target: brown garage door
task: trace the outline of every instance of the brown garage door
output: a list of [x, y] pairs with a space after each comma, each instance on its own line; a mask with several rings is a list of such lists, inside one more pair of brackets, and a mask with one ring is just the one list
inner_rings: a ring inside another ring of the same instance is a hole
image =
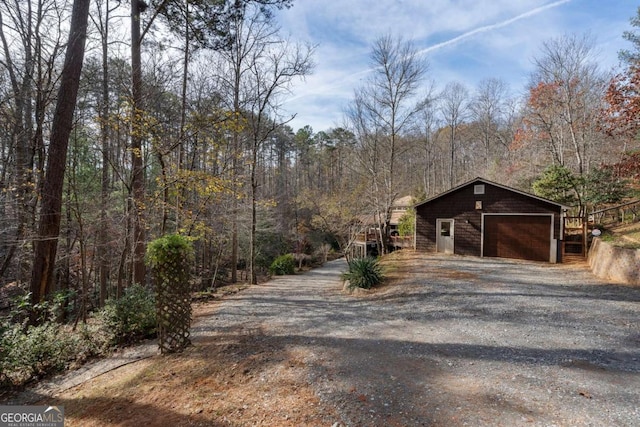
[[540, 261], [549, 261], [551, 237], [551, 216], [487, 215], [484, 220], [484, 231], [483, 256], [522, 259]]

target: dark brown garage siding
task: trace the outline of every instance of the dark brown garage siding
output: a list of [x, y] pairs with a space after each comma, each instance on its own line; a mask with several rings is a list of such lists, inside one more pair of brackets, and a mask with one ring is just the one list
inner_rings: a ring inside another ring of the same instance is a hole
[[523, 259], [549, 262], [550, 250], [551, 216], [495, 215], [487, 215], [484, 219], [483, 255], [489, 257], [497, 257]]

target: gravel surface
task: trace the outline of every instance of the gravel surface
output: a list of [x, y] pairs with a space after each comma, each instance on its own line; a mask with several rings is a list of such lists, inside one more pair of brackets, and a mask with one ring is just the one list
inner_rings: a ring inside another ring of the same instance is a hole
[[64, 405], [70, 426], [297, 426], [640, 426], [640, 288], [605, 283], [592, 275], [584, 265], [555, 265], [498, 259], [448, 256], [401, 251], [386, 259], [388, 282], [381, 288], [349, 295], [344, 292], [340, 275], [346, 268], [345, 260], [337, 260], [308, 273], [278, 278], [197, 308], [192, 333], [194, 345], [177, 356], [159, 357], [153, 342], [124, 351], [115, 357], [92, 364], [23, 393], [14, 403], [37, 402]]
[[225, 301], [212, 317], [198, 324], [193, 335], [204, 335], [237, 326], [275, 345], [305, 354], [308, 380], [323, 404], [335, 408], [338, 416], [333, 425], [358, 426], [482, 425], [501, 426], [640, 426], [640, 289], [608, 284], [594, 277], [584, 266], [553, 265], [498, 259], [430, 255], [409, 252], [397, 257], [397, 269], [389, 272], [394, 283], [374, 292], [355, 295], [344, 295], [339, 275], [347, 266], [341, 259], [303, 275], [285, 277], [251, 288]]

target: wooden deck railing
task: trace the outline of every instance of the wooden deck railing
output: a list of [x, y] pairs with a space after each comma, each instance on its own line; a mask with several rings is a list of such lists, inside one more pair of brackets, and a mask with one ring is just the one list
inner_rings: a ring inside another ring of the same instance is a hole
[[591, 240], [591, 230], [595, 227], [601, 226], [612, 227], [622, 224], [634, 222], [640, 219], [640, 200], [636, 200], [630, 202], [592, 212], [588, 217], [587, 221], [581, 217], [564, 217], [564, 235], [562, 239], [562, 250], [563, 256], [568, 255], [577, 255], [586, 256]]
[[374, 232], [368, 232], [364, 233], [358, 233], [356, 236], [355, 241], [360, 242], [365, 242], [376, 241], [377, 239], [377, 234]]
[[390, 240], [392, 245], [393, 246], [397, 248], [413, 248], [414, 246], [414, 241], [413, 236], [391, 236]]
[[[393, 246], [397, 248], [413, 248], [414, 244], [414, 240], [412, 236], [390, 236], [390, 240], [389, 243]], [[355, 241], [359, 243], [374, 242], [378, 240], [378, 234], [371, 232], [373, 233], [360, 233], [356, 236]]]

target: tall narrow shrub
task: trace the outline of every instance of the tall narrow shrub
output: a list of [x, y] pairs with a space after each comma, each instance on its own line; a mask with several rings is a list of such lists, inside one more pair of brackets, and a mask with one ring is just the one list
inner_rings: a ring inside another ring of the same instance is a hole
[[152, 241], [148, 247], [146, 257], [147, 264], [151, 269], [155, 280], [156, 292], [159, 347], [162, 353], [168, 353], [182, 350], [190, 344], [191, 302], [190, 272], [194, 259], [193, 247], [186, 237], [178, 235], [168, 235]]

